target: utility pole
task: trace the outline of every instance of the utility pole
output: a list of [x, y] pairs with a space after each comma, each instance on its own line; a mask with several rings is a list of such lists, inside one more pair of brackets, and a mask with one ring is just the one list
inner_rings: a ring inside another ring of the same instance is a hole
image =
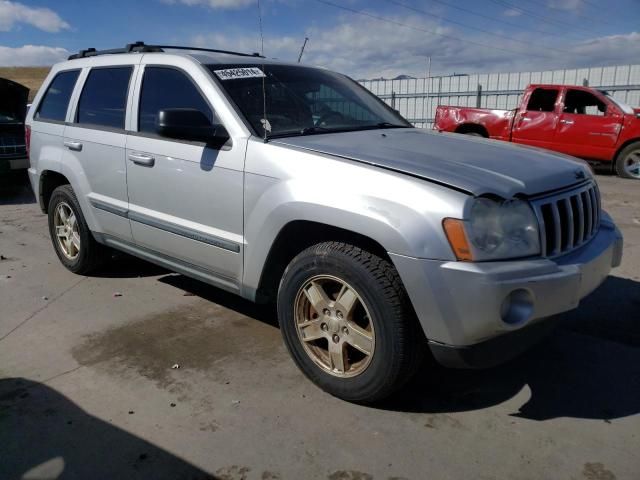
[[300, 63], [304, 52], [304, 50], [309, 39], [308, 37], [305, 37], [304, 42], [301, 49], [298, 59], [298, 63]]

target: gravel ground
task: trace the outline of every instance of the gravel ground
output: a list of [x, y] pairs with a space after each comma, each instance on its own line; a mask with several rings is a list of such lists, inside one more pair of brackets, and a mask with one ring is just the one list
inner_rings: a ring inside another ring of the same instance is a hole
[[272, 310], [256, 306], [211, 287], [123, 255], [116, 256], [98, 276], [76, 277], [61, 266], [52, 250], [45, 222], [23, 174], [1, 178], [0, 184], [0, 478], [116, 478], [323, 479], [340, 480], [397, 479], [640, 479], [640, 183], [599, 175], [605, 208], [612, 214], [626, 237], [623, 264], [575, 311], [564, 317], [555, 333], [525, 355], [499, 368], [469, 372], [427, 367], [398, 395], [376, 408], [353, 405], [328, 396], [307, 381], [288, 358]]

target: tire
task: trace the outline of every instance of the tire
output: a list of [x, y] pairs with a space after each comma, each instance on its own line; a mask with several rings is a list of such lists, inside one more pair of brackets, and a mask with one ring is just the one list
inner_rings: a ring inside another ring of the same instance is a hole
[[[345, 400], [360, 403], [372, 403], [383, 399], [399, 389], [415, 372], [422, 360], [425, 348], [424, 337], [399, 276], [392, 264], [376, 255], [351, 245], [337, 242], [326, 242], [308, 248], [293, 259], [285, 270], [279, 286], [277, 305], [280, 328], [286, 345], [296, 364], [309, 379], [328, 393]], [[325, 293], [327, 297], [317, 295], [318, 287]], [[312, 305], [311, 298], [315, 298], [316, 309]], [[299, 323], [306, 325], [304, 330], [298, 327]], [[343, 352], [342, 358], [335, 350]], [[350, 311], [347, 305], [355, 305]], [[340, 368], [340, 357], [344, 360]], [[363, 353], [368, 349], [370, 354]]]
[[619, 177], [631, 179], [640, 180], [640, 142], [634, 142], [623, 149], [617, 156], [615, 160], [615, 171]]
[[[106, 248], [96, 242], [86, 222], [75, 194], [70, 185], [63, 185], [56, 188], [52, 193], [48, 208], [48, 223], [52, 242], [57, 255], [63, 265], [72, 272], [83, 275], [88, 273], [100, 266], [105, 258]], [[57, 234], [59, 226], [67, 226], [66, 237], [62, 237]], [[65, 212], [69, 223], [65, 222], [61, 210]], [[67, 244], [66, 240], [72, 242]]]
[[466, 132], [463, 134], [470, 136], [472, 136], [484, 138], [486, 137], [482, 134], [477, 132]]

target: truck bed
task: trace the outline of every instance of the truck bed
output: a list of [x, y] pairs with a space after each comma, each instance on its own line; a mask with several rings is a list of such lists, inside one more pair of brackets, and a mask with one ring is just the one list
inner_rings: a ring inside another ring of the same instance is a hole
[[437, 106], [436, 115], [433, 129], [440, 131], [462, 133], [476, 133], [485, 137], [509, 141], [510, 139], [511, 126], [514, 115], [514, 110], [505, 110], [476, 108], [453, 106]]

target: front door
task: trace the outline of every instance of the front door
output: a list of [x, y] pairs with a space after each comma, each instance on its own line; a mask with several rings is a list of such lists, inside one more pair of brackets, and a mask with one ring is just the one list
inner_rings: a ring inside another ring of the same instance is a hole
[[512, 141], [514, 142], [543, 148], [554, 149], [555, 143], [555, 133], [558, 121], [558, 115], [556, 105], [559, 94], [559, 89], [555, 88], [535, 88], [529, 95], [529, 97], [524, 99], [523, 106], [515, 115], [512, 131]]
[[610, 161], [616, 150], [617, 140], [622, 124], [622, 115], [615, 106], [598, 97], [588, 90], [568, 88], [564, 96], [562, 112], [559, 120], [555, 136], [558, 151], [586, 159]]
[[157, 135], [156, 122], [160, 110], [174, 108], [187, 108], [200, 110], [213, 122], [217, 121], [215, 111], [189, 75], [184, 71], [171, 67], [146, 65], [137, 86], [139, 101], [133, 111], [138, 128], [128, 136], [126, 150], [129, 205], [129, 217], [135, 244], [195, 275], [231, 290], [239, 289], [242, 272], [243, 238], [243, 168], [246, 142], [228, 143], [218, 149], [208, 147], [204, 143], [164, 138]]

